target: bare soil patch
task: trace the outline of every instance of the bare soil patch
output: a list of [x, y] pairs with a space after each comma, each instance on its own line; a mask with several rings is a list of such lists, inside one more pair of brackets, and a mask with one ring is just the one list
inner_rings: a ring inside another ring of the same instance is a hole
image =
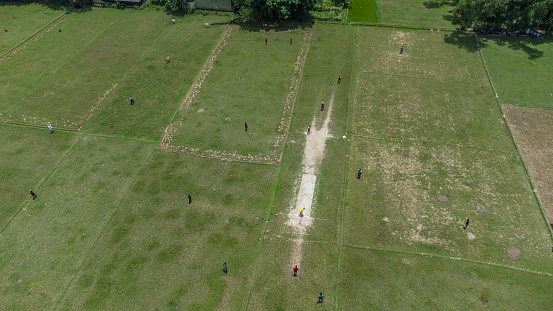
[[448, 198], [444, 195], [440, 194], [439, 196], [438, 194], [438, 200], [441, 202], [447, 202], [448, 200]]
[[551, 164], [551, 155], [553, 152], [553, 131], [551, 131], [551, 124], [553, 124], [553, 111], [533, 108], [526, 108], [510, 105], [502, 105], [506, 118], [529, 171], [536, 187], [537, 193], [545, 210], [549, 223], [553, 223], [553, 167]]
[[487, 211], [485, 206], [481, 203], [477, 203], [477, 207], [476, 205], [478, 211], [482, 213], [486, 213]]
[[508, 252], [508, 256], [512, 259], [513, 259], [517, 260], [520, 254], [520, 250], [515, 248], [509, 248]]
[[476, 236], [472, 233], [467, 233], [467, 236], [468, 240], [472, 241], [475, 240]]

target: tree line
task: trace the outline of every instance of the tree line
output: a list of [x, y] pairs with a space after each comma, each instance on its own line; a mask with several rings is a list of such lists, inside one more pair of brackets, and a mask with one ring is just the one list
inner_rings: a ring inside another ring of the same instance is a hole
[[529, 29], [538, 29], [550, 31], [553, 25], [553, 0], [460, 0], [453, 12], [453, 23], [470, 28], [475, 27], [481, 29], [495, 29], [507, 31], [525, 31]]

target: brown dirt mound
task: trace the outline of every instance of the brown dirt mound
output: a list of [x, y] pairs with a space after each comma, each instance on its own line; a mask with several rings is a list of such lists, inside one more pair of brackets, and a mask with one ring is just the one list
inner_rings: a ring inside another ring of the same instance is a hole
[[517, 260], [520, 254], [520, 250], [519, 250], [515, 248], [510, 248], [508, 251], [508, 256], [512, 259], [513, 259]]
[[438, 194], [438, 200], [442, 202], [447, 202], [448, 200], [448, 198], [444, 195], [440, 194], [439, 196]]
[[485, 206], [481, 203], [477, 203], [477, 207], [476, 205], [478, 211], [482, 213], [486, 213], [487, 211]]

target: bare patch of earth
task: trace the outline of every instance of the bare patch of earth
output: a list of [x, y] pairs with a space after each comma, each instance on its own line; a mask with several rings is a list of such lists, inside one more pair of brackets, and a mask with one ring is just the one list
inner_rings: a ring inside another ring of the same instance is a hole
[[549, 223], [553, 223], [553, 167], [551, 164], [551, 155], [553, 152], [553, 131], [551, 131], [551, 124], [553, 124], [553, 111], [533, 108], [525, 108], [512, 105], [502, 105], [506, 118], [534, 182], [540, 200], [545, 210]]
[[477, 207], [476, 205], [478, 211], [482, 213], [486, 213], [487, 211], [485, 206], [481, 203], [477, 203]]
[[442, 202], [447, 202], [448, 200], [448, 198], [444, 195], [440, 195], [442, 194], [438, 195], [438, 200]]
[[509, 248], [508, 252], [508, 256], [512, 259], [518, 259], [518, 258], [520, 254], [520, 250], [519, 250], [515, 248]]
[[467, 236], [468, 240], [472, 241], [477, 237], [472, 233], [467, 233]]

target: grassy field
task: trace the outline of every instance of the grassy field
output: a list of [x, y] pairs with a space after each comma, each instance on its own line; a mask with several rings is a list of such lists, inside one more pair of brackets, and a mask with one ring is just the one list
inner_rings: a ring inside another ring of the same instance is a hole
[[129, 140], [110, 140], [89, 136], [85, 136], [78, 139], [65, 158], [35, 191], [39, 197], [35, 200], [28, 200], [23, 207], [23, 213], [19, 213], [2, 232], [0, 263], [0, 271], [2, 287], [3, 306], [9, 309], [52, 309], [81, 264], [129, 188], [130, 184], [144, 160], [152, 150], [152, 146]]
[[456, 3], [455, 1], [445, 0], [376, 0], [381, 8], [379, 19], [379, 23], [389, 25], [398, 25], [412, 27], [447, 29], [454, 28], [450, 21], [451, 19], [451, 13]]
[[[230, 310], [240, 309], [245, 305], [258, 241], [265, 223], [263, 217], [272, 197], [275, 167], [224, 162], [156, 151], [147, 159], [135, 180], [126, 193], [112, 219], [69, 286], [59, 305], [61, 309], [117, 309], [123, 306], [135, 309], [214, 309], [218, 306]], [[225, 261], [229, 263], [229, 275], [222, 274], [222, 265]], [[186, 198], [189, 192], [192, 196], [192, 205]]]
[[[225, 16], [211, 16], [205, 17], [196, 15], [185, 18], [177, 18], [178, 22], [166, 27], [161, 35], [152, 43], [150, 47], [118, 83], [116, 88], [101, 104], [83, 128], [84, 132], [106, 135], [159, 141], [167, 125], [180, 105], [189, 89], [220, 37], [227, 24], [229, 17]], [[135, 105], [131, 106], [129, 100], [130, 95], [135, 99]], [[169, 56], [172, 61], [166, 65], [164, 61]], [[205, 28], [204, 22], [210, 23], [212, 28]]]
[[340, 309], [348, 310], [355, 309], [385, 310], [389, 309], [414, 310], [429, 309], [452, 310], [498, 310], [509, 309], [548, 310], [552, 299], [548, 293], [553, 281], [551, 277], [523, 271], [510, 270], [478, 263], [404, 253], [385, 252], [347, 247], [344, 252], [345, 261], [342, 276], [346, 280], [355, 279], [357, 283], [341, 282], [343, 297]]
[[550, 38], [545, 36], [533, 39], [528, 37], [484, 36], [478, 36], [479, 40], [482, 46], [482, 52], [490, 73], [493, 82], [502, 103], [526, 107], [553, 110], [553, 91], [544, 81], [549, 81], [552, 77], [553, 65], [550, 60], [552, 56], [551, 49], [553, 45]]
[[46, 9], [41, 5], [37, 4], [21, 5], [16, 5], [0, 4], [0, 27], [2, 27], [0, 35], [0, 55], [2, 55], [36, 33], [41, 29], [49, 24], [64, 13], [64, 10], [58, 10]]
[[[170, 150], [226, 158], [264, 162], [273, 162], [279, 159], [281, 149], [301, 71], [304, 58], [309, 40], [309, 34], [301, 31], [275, 31], [267, 32], [260, 29], [250, 29], [230, 28], [213, 60], [202, 74], [203, 79], [198, 83], [171, 125], [171, 130], [162, 143]], [[296, 42], [290, 45], [290, 38]], [[245, 132], [245, 123], [249, 125]]]
[[357, 22], [372, 23], [377, 23], [379, 18], [378, 13], [378, 7], [375, 1], [366, 1], [358, 0], [356, 1], [351, 1], [349, 5], [348, 16], [349, 21]]
[[[305, 29], [269, 29], [228, 27], [229, 15], [193, 15], [177, 17], [174, 25], [167, 14], [153, 10], [94, 9], [68, 15], [61, 21], [63, 32], [47, 32], [0, 64], [0, 117], [5, 124], [0, 124], [1, 192], [4, 199], [0, 211], [0, 309], [109, 310], [350, 310], [361, 309], [424, 310], [523, 309], [548, 310], [553, 302], [549, 289], [553, 282], [551, 236], [488, 79], [474, 36], [425, 30], [407, 30], [318, 23]], [[313, 223], [300, 232], [289, 220], [298, 220], [296, 205], [304, 175], [316, 175], [315, 192], [307, 219]], [[439, 25], [438, 11], [446, 10], [450, 3], [403, 4], [406, 13], [413, 4], [417, 7], [412, 20], [420, 27], [426, 11], [435, 15], [426, 22]], [[507, 47], [481, 41], [486, 59], [502, 53]], [[56, 128], [52, 135], [41, 125], [52, 121]], [[33, 201], [27, 192], [31, 187], [39, 196]], [[320, 291], [326, 296], [323, 304], [316, 303]], [[547, 66], [546, 57], [530, 60]], [[222, 263], [228, 262], [229, 274], [222, 273]], [[300, 268], [297, 278], [291, 275], [294, 265]], [[311, 159], [316, 163], [313, 173], [308, 170]], [[358, 168], [364, 170], [361, 179], [356, 178]], [[136, 102], [132, 107], [127, 99], [132, 95]]]
[[0, 166], [0, 174], [3, 178], [2, 187], [3, 202], [0, 208], [0, 228], [3, 228], [28, 201], [31, 197], [28, 191], [33, 188], [36, 194], [42, 196], [38, 189], [49, 175], [67, 154], [73, 144], [77, 141], [78, 137], [70, 134], [60, 132], [55, 135], [50, 135], [47, 129], [24, 131], [19, 126], [1, 126], [0, 145], [0, 158], [6, 159], [6, 165]]

